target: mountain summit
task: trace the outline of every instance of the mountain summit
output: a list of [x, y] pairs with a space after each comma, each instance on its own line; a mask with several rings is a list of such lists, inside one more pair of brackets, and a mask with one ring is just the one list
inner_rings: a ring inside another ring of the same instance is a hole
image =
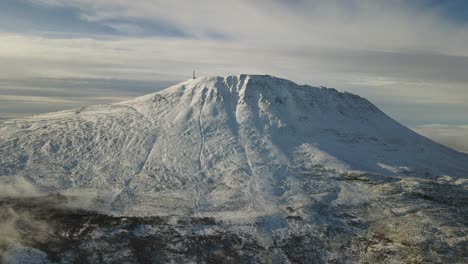
[[182, 83], [158, 92], [120, 103], [94, 106], [8, 121], [0, 124], [0, 174], [2, 178], [21, 177], [43, 191], [96, 191], [108, 197], [110, 203], [98, 205], [101, 210], [121, 214], [190, 214], [223, 213], [268, 214], [276, 212], [282, 203], [286, 205], [302, 193], [304, 176], [318, 173], [349, 174], [403, 175], [422, 178], [447, 176], [467, 178], [468, 172], [468, 156], [432, 142], [391, 119], [367, 100], [355, 95], [321, 87], [301, 86], [290, 81], [270, 76], [252, 75], [222, 77], [202, 77]]
[[94, 106], [6, 121], [0, 124], [0, 219], [0, 228], [21, 230], [0, 237], [0, 259], [33, 259], [56, 263], [337, 263], [466, 263], [468, 199], [468, 155], [447, 148], [419, 135], [390, 118], [368, 101], [355, 95], [321, 87], [301, 86], [290, 81], [269, 76], [243, 75], [224, 77], [203, 77], [187, 81], [161, 91], [121, 103]]

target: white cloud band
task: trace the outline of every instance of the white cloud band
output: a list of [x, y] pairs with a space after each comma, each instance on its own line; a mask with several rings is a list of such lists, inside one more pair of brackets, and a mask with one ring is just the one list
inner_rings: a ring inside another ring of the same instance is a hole
[[455, 149], [463, 152], [468, 153], [468, 125], [446, 125], [435, 124], [431, 125], [426, 125], [415, 127], [414, 130], [419, 133], [440, 143], [448, 146]]

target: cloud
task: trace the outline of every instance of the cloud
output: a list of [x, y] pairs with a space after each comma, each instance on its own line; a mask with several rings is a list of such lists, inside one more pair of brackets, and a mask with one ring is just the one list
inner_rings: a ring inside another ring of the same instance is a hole
[[144, 32], [144, 29], [141, 27], [133, 24], [127, 23], [107, 23], [106, 25], [119, 32], [121, 32], [131, 34], [140, 34]]
[[73, 7], [80, 10], [82, 18], [89, 21], [105, 23], [110, 20], [139, 20], [143, 19], [161, 21], [197, 36], [203, 38], [207, 32], [217, 32], [247, 43], [265, 43], [271, 46], [284, 46], [284, 44], [303, 47], [310, 46], [343, 47], [391, 51], [400, 49], [435, 50], [452, 53], [466, 53], [467, 49], [463, 42], [467, 38], [463, 34], [465, 29], [454, 26], [443, 18], [433, 9], [417, 8], [405, 1], [378, 1], [362, 0], [340, 1], [296, 1], [293, 5], [286, 1], [268, 1], [230, 0], [221, 2], [214, 0], [192, 1], [150, 1], [138, 0], [134, 1], [94, 0], [32, 0], [30, 1], [54, 7]]
[[417, 132], [440, 143], [462, 152], [468, 153], [468, 125], [447, 125], [433, 124], [431, 125], [424, 125], [412, 128]]
[[398, 119], [400, 115], [396, 104], [414, 104], [426, 107], [431, 104], [444, 105], [467, 105], [468, 95], [466, 86], [468, 66], [468, 26], [451, 22], [437, 6], [426, 7], [422, 1], [379, 1], [361, 0], [339, 1], [301, 1], [263, 0], [259, 1], [237, 0], [220, 1], [210, 0], [197, 1], [51, 0], [28, 0], [36, 6], [51, 9], [72, 9], [83, 22], [110, 28], [123, 35], [75, 34], [72, 27], [51, 37], [49, 33], [0, 33], [0, 59], [9, 66], [0, 73], [0, 80], [37, 79], [91, 79], [161, 81], [175, 82], [190, 78], [192, 69], [196, 69], [198, 75], [221, 75], [245, 73], [269, 73], [304, 83], [335, 87], [365, 96], [383, 106]]

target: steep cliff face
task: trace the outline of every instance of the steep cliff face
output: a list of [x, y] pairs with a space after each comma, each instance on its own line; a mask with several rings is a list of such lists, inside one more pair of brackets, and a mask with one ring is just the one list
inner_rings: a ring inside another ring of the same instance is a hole
[[[464, 261], [467, 257], [462, 249], [467, 245], [468, 179], [468, 156], [432, 142], [396, 122], [363, 98], [331, 89], [305, 86], [270, 76], [243, 75], [224, 77], [203, 77], [185, 82], [162, 91], [121, 103], [101, 105], [7, 121], [0, 124], [0, 190], [10, 198], [0, 199], [0, 205], [11, 209], [4, 218], [20, 221], [11, 211], [26, 211], [40, 222], [55, 223], [49, 230], [52, 235], [44, 242], [36, 237], [14, 236], [23, 245], [35, 246], [38, 255], [51, 254], [60, 260], [86, 258], [88, 262], [137, 261], [144, 250], [151, 261], [163, 256], [168, 260], [204, 261], [209, 255], [215, 259], [228, 254], [233, 262], [246, 261], [284, 262], [369, 261]], [[49, 193], [58, 193], [71, 201], [57, 203], [47, 198]], [[74, 245], [76, 252], [59, 246], [62, 239]], [[10, 254], [32, 252], [21, 247], [11, 247]], [[149, 246], [155, 243], [167, 245], [156, 252]], [[109, 254], [107, 259], [92, 253], [104, 250]], [[33, 201], [42, 201], [37, 207], [27, 206]], [[213, 241], [225, 241], [215, 247]], [[195, 254], [198, 245], [202, 255]], [[25, 234], [35, 234], [26, 228]], [[129, 249], [124, 255], [120, 249]]]

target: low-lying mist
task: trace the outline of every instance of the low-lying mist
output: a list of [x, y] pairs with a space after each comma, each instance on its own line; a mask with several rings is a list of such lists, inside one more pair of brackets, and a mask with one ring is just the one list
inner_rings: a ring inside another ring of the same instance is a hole
[[44, 253], [35, 249], [38, 245], [47, 243], [56, 236], [60, 229], [58, 225], [62, 224], [59, 215], [82, 211], [88, 207], [94, 195], [88, 193], [74, 193], [64, 194], [47, 192], [37, 188], [23, 177], [0, 177], [0, 263], [14, 263], [23, 258], [27, 259], [31, 258], [36, 260], [45, 259], [46, 257]]

